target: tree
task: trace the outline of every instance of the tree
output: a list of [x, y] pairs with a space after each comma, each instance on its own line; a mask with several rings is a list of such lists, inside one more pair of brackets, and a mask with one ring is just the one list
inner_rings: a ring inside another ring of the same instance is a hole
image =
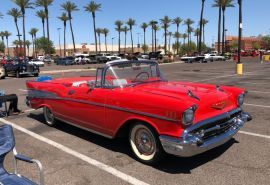
[[201, 0], [202, 4], [201, 9], [200, 24], [200, 29], [199, 27], [200, 32], [199, 37], [199, 53], [201, 53], [202, 47], [202, 31], [203, 23], [202, 25], [203, 21], [203, 17], [204, 9], [205, 0]]
[[157, 52], [157, 31], [161, 30], [160, 29], [160, 27], [159, 26], [155, 24], [153, 28], [154, 30], [154, 36], [155, 50], [153, 51]]
[[72, 12], [80, 10], [78, 9], [76, 4], [70, 1], [66, 1], [65, 3], [61, 4], [61, 7], [64, 8], [62, 9], [66, 11], [69, 19], [68, 19], [70, 24], [70, 28], [72, 36], [73, 46], [73, 51], [75, 54], [76, 50], [75, 41], [73, 29], [72, 24]]
[[183, 34], [182, 35], [184, 46], [186, 43], [186, 38], [189, 36], [185, 33]]
[[84, 7], [85, 9], [85, 11], [90, 12], [92, 14], [93, 22], [94, 33], [95, 39], [95, 44], [96, 54], [97, 52], [97, 38], [96, 21], [95, 19], [96, 15], [96, 11], [100, 11], [101, 9], [101, 4], [96, 3], [93, 1], [92, 1]]
[[178, 55], [179, 51], [180, 45], [179, 39], [181, 38], [181, 34], [179, 32], [175, 32], [173, 35], [173, 36], [176, 40], [176, 44], [172, 45], [178, 48], [175, 48], [175, 49]]
[[36, 0], [35, 5], [39, 7], [43, 7], [44, 9], [46, 19], [47, 25], [47, 35], [48, 41], [50, 41], [50, 37], [49, 24], [49, 12], [48, 8], [51, 4], [52, 6], [52, 4], [54, 0]]
[[25, 15], [26, 9], [32, 8], [32, 2], [31, 4], [30, 0], [13, 0], [13, 1], [16, 5], [20, 7], [22, 15], [23, 21], [23, 37], [24, 53], [24, 59], [26, 56], [26, 48], [25, 50], [26, 46], [25, 43], [26, 39], [25, 22]]
[[269, 50], [270, 48], [270, 35], [266, 35], [268, 36], [263, 36], [262, 39], [262, 41], [264, 49]]
[[257, 42], [253, 42], [252, 45], [253, 49], [257, 50], [261, 48], [261, 47], [260, 43]]
[[8, 39], [12, 34], [10, 32], [6, 31], [5, 30], [4, 35], [6, 39], [6, 45], [8, 52], [8, 56], [10, 56], [9, 47], [9, 39]]
[[165, 44], [164, 43], [165, 56], [167, 53], [167, 37], [168, 33], [167, 35], [168, 27], [170, 26], [171, 20], [168, 16], [164, 16], [164, 18], [160, 19], [162, 27], [164, 30]]
[[131, 18], [129, 18], [127, 22], [127, 24], [129, 27], [130, 34], [131, 38], [132, 52], [133, 53], [134, 53], [133, 40], [133, 38], [132, 29], [135, 24], [135, 20]]
[[36, 12], [36, 16], [40, 18], [42, 22], [43, 33], [43, 37], [45, 37], [45, 22], [46, 16], [45, 11], [41, 10], [40, 10]]
[[32, 28], [29, 32], [30, 36], [31, 34], [33, 46], [33, 51], [32, 56], [34, 57], [36, 52], [35, 51], [35, 45], [36, 35], [38, 31], [38, 29], [36, 28]]
[[40, 37], [42, 38], [37, 38], [35, 41], [36, 51], [40, 51], [41, 50], [45, 53], [51, 53], [51, 54], [55, 53], [55, 49], [52, 41], [48, 41], [48, 39], [44, 37]]
[[115, 29], [118, 33], [118, 52], [120, 55], [121, 50], [120, 52], [121, 37], [121, 34], [122, 30], [123, 22], [119, 20], [118, 20], [114, 22], [116, 23], [115, 24], [116, 28]]
[[0, 32], [0, 36], [2, 40], [3, 43], [4, 41], [5, 33], [2, 31]]
[[190, 43], [192, 42], [191, 37], [192, 33], [194, 32], [194, 28], [193, 28], [190, 26], [187, 30], [187, 32], [189, 36], [188, 41], [189, 39], [189, 44], [188, 44], [190, 48]]
[[1, 41], [0, 44], [0, 52], [4, 52], [5, 50], [5, 46], [4, 42]]
[[[21, 47], [23, 43], [21, 42], [23, 41], [15, 40], [13, 41], [13, 45], [15, 45], [15, 51], [14, 52], [17, 57], [22, 56], [23, 56], [24, 50], [23, 52]], [[17, 47], [20, 46], [20, 49]]]
[[109, 29], [105, 28], [103, 28], [102, 33], [103, 33], [105, 38], [104, 37], [105, 41], [106, 52], [107, 54], [107, 38], [109, 31]]
[[64, 11], [61, 16], [57, 18], [59, 19], [63, 22], [64, 26], [64, 57], [66, 57], [66, 26], [67, 22], [69, 19], [66, 13]]
[[144, 22], [144, 23], [141, 24], [141, 28], [143, 29], [144, 35], [144, 45], [146, 45], [146, 30], [148, 26], [148, 24]]
[[222, 8], [223, 24], [222, 33], [222, 54], [224, 54], [225, 50], [225, 14], [226, 8], [230, 7], [234, 7], [233, 0], [223, 0], [221, 5], [223, 6], [221, 6]]
[[172, 32], [168, 32], [169, 40], [169, 44], [168, 49], [170, 53], [171, 45], [171, 38], [173, 34]]
[[196, 36], [196, 42], [197, 48], [198, 50], [199, 44], [199, 38], [200, 30], [199, 28], [195, 29], [194, 34], [195, 38]]
[[[28, 54], [29, 57], [29, 50], [30, 46], [32, 43], [28, 40], [26, 40], [26, 44], [25, 42], [27, 48]], [[34, 55], [34, 49], [33, 51], [33, 57]]]
[[149, 49], [148, 45], [142, 45], [142, 48], [144, 52], [145, 54]]
[[17, 31], [17, 35], [20, 43], [21, 45], [20, 33], [18, 25], [18, 19], [22, 17], [22, 14], [20, 10], [16, 8], [13, 8], [7, 12], [7, 14], [13, 17]]
[[189, 46], [191, 41], [190, 38], [191, 29], [190, 29], [192, 24], [194, 24], [194, 21], [188, 18], [188, 19], [184, 21], [184, 23], [187, 27], [187, 31], [188, 35], [187, 36], [188, 40], [188, 44]]
[[101, 45], [100, 36], [102, 32], [102, 29], [101, 28], [98, 28], [97, 27], [96, 32], [98, 35], [98, 40], [99, 50], [99, 54], [101, 51]]
[[126, 52], [126, 45], [127, 37], [127, 33], [129, 30], [130, 29], [126, 26], [125, 25], [122, 29], [122, 33], [123, 31], [125, 35], [125, 40], [124, 49], [125, 54]]
[[202, 26], [202, 34], [203, 40], [203, 44], [205, 44], [205, 25], [209, 23], [209, 21], [205, 19], [202, 19], [202, 24], [201, 22]]
[[[179, 17], [175, 17], [177, 18], [173, 19], [173, 24], [175, 24], [177, 28], [177, 31], [175, 32], [180, 33], [179, 31], [179, 27], [183, 20]], [[175, 38], [177, 39], [177, 43], [178, 44], [174, 45], [178, 47], [179, 45], [179, 39], [180, 37]], [[179, 52], [179, 48], [176, 48], [177, 52], [178, 54]]]
[[214, 0], [214, 5], [213, 3], [212, 7], [217, 7], [219, 8], [219, 12], [218, 25], [218, 53], [220, 53], [220, 49], [221, 37], [220, 39], [221, 31], [221, 21], [222, 7], [222, 1], [224, 0]]
[[149, 24], [151, 25], [152, 31], [152, 52], [154, 52], [154, 45], [156, 45], [154, 41], [155, 41], [154, 38], [154, 29], [156, 25], [157, 23], [158, 25], [158, 22], [154, 20], [152, 20], [152, 22], [151, 20]]

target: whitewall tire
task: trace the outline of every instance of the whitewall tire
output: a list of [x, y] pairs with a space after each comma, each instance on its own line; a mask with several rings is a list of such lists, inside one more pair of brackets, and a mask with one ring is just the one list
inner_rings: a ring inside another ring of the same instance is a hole
[[44, 106], [43, 108], [43, 112], [45, 120], [47, 125], [52, 126], [54, 126], [56, 122], [56, 121], [52, 112], [48, 107]]

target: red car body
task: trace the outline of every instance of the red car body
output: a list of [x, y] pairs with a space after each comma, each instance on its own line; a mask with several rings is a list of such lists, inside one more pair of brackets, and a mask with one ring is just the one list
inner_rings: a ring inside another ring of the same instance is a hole
[[[243, 123], [252, 119], [247, 113], [243, 112], [241, 108], [238, 104], [238, 96], [245, 94], [244, 90], [236, 87], [219, 86], [196, 83], [186, 82], [153, 81], [152, 83], [146, 83], [120, 88], [89, 88], [89, 82], [96, 80], [96, 77], [77, 77], [75, 78], [69, 78], [53, 79], [41, 82], [35, 81], [28, 81], [26, 85], [28, 89], [27, 103], [31, 108], [38, 109], [43, 107], [47, 107], [52, 111], [55, 118], [102, 135], [111, 138], [128, 133], [127, 128], [139, 121], [145, 123], [155, 131], [158, 136], [165, 152], [180, 156], [192, 156], [210, 149], [222, 144], [229, 140], [243, 125]], [[183, 124], [183, 112], [192, 107], [194, 110], [194, 118], [191, 125], [187, 125]], [[213, 142], [214, 140], [228, 132], [228, 129], [234, 129], [228, 137], [223, 137], [214, 144], [208, 143], [206, 147], [202, 146], [209, 141]], [[103, 71], [111, 66], [123, 62], [111, 62], [104, 67]], [[234, 122], [224, 125], [228, 128], [222, 128], [222, 125], [230, 120]], [[240, 125], [235, 119], [242, 120]], [[182, 142], [181, 146], [176, 143]]]

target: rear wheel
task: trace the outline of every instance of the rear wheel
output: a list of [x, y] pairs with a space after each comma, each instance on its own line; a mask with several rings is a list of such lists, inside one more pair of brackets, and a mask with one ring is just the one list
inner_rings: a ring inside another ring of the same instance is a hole
[[19, 72], [20, 71], [16, 71], [16, 78], [20, 78], [21, 76]]
[[131, 147], [132, 150], [137, 159], [142, 162], [148, 164], [154, 164], [158, 162], [161, 158], [163, 156], [164, 152], [158, 137], [155, 131], [150, 127], [143, 123], [138, 123], [130, 128], [129, 140]]
[[43, 111], [45, 120], [47, 125], [52, 126], [53, 126], [57, 123], [56, 122], [55, 118], [52, 112], [49, 108], [45, 106], [44, 108], [43, 106]]

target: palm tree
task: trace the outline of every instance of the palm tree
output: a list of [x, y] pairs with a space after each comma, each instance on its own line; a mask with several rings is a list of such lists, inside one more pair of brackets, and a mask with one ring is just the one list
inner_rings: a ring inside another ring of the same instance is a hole
[[76, 51], [76, 49], [74, 36], [72, 24], [72, 12], [80, 10], [78, 9], [76, 4], [70, 1], [66, 1], [65, 3], [61, 4], [61, 6], [63, 9], [64, 10], [67, 12], [68, 18], [70, 25], [71, 34], [72, 34], [73, 48], [74, 54]]
[[187, 32], [189, 36], [189, 48], [191, 45], [192, 39], [191, 39], [193, 31], [194, 33], [194, 28], [190, 27], [189, 28], [187, 31]]
[[154, 44], [155, 46], [154, 51], [157, 52], [157, 34], [156, 34], [158, 30], [159, 32], [160, 28], [159, 26], [155, 24], [153, 28], [154, 30]]
[[30, 0], [13, 0], [13, 1], [16, 5], [20, 7], [22, 15], [23, 21], [23, 37], [24, 53], [24, 59], [26, 56], [26, 52], [25, 47], [26, 47], [25, 43], [26, 39], [25, 22], [25, 13], [26, 9], [31, 8], [32, 8], [32, 2], [31, 4]]
[[202, 30], [203, 24], [202, 26], [203, 21], [202, 23], [203, 18], [204, 8], [205, 0], [201, 0], [202, 4], [201, 9], [200, 24], [200, 28], [198, 29], [200, 29], [199, 40], [199, 53], [201, 53], [202, 43]]
[[199, 44], [199, 38], [200, 30], [199, 28], [195, 29], [194, 34], [195, 38], [196, 36], [196, 42], [197, 48], [198, 50]]
[[164, 18], [160, 19], [162, 27], [164, 30], [165, 44], [164, 43], [165, 56], [167, 53], [167, 34], [168, 36], [167, 32], [169, 25], [170, 27], [171, 20], [168, 16], [164, 16]]
[[[144, 35], [144, 45], [146, 45], [146, 30], [148, 26], [148, 24], [144, 22], [143, 24], [142, 22], [141, 28], [143, 29]], [[145, 54], [145, 51], [144, 52]]]
[[118, 52], [120, 55], [120, 48], [121, 38], [121, 34], [123, 23], [122, 21], [118, 20], [114, 22], [116, 23], [115, 24], [116, 28], [115, 29], [118, 33], [119, 34], [118, 39]]
[[96, 11], [100, 11], [101, 9], [101, 4], [96, 3], [93, 1], [92, 1], [84, 7], [85, 9], [85, 11], [90, 12], [92, 15], [93, 20], [93, 24], [95, 39], [95, 44], [96, 54], [97, 52], [97, 40], [96, 21], [95, 19], [96, 15]]
[[220, 44], [221, 40], [220, 36], [221, 32], [221, 21], [222, 7], [222, 1], [224, 0], [214, 0], [214, 5], [213, 3], [212, 7], [217, 7], [219, 8], [219, 12], [218, 25], [218, 53], [220, 53]]
[[96, 31], [96, 32], [98, 35], [98, 40], [99, 50], [99, 54], [101, 51], [101, 47], [100, 36], [102, 32], [102, 29], [101, 28], [97, 28]]
[[0, 37], [1, 37], [3, 44], [4, 42], [4, 40], [5, 34], [2, 30], [0, 33]]
[[103, 35], [104, 33], [105, 40], [106, 54], [107, 52], [107, 38], [109, 31], [107, 28], [104, 28], [102, 31]]
[[125, 39], [124, 50], [125, 54], [126, 52], [126, 44], [127, 38], [126, 40], [127, 34], [127, 33], [129, 30], [130, 29], [126, 26], [125, 25], [122, 29], [122, 33], [123, 31], [125, 35]]
[[[177, 27], [177, 31], [175, 32], [180, 33], [179, 31], [179, 27], [183, 20], [179, 17], [175, 17], [177, 18], [173, 19], [173, 25], [174, 23]], [[177, 53], [179, 53], [179, 37], [175, 38], [177, 39], [177, 46], [176, 44], [177, 49]]]
[[36, 35], [38, 31], [38, 29], [37, 28], [33, 28], [29, 31], [29, 35], [30, 34], [32, 38], [33, 48], [33, 58], [35, 55], [35, 44], [34, 44], [36, 39]]
[[156, 25], [157, 23], [158, 25], [158, 22], [154, 20], [150, 21], [149, 25], [151, 25], [152, 31], [152, 52], [154, 52], [154, 45], [155, 43], [154, 40], [155, 42], [154, 37], [154, 29]]
[[22, 14], [20, 10], [16, 8], [13, 8], [7, 12], [7, 14], [13, 17], [16, 27], [17, 31], [17, 35], [19, 40], [19, 43], [21, 43], [20, 35], [21, 37], [18, 25], [18, 19], [22, 17]]
[[[25, 43], [28, 51], [28, 57], [29, 55], [29, 48], [32, 43], [28, 40], [27, 39]], [[34, 44], [33, 43], [33, 45], [34, 45]], [[34, 52], [34, 51], [33, 50], [33, 52]]]
[[64, 57], [66, 57], [66, 26], [67, 22], [69, 19], [66, 13], [64, 11], [61, 16], [57, 18], [59, 19], [63, 22], [64, 26]]
[[233, 0], [223, 0], [221, 6], [222, 4], [221, 8], [222, 6], [223, 21], [222, 36], [222, 54], [224, 54], [225, 50], [225, 12], [227, 7], [234, 7]]
[[40, 18], [42, 22], [43, 33], [43, 37], [45, 37], [45, 22], [46, 16], [45, 11], [41, 10], [40, 10], [36, 12], [36, 16]]
[[201, 22], [202, 26], [202, 30], [203, 40], [203, 44], [205, 44], [205, 25], [209, 23], [209, 21], [205, 19], [202, 19], [202, 24]]
[[6, 31], [4, 31], [4, 35], [6, 39], [6, 47], [8, 51], [8, 56], [10, 56], [9, 48], [9, 44], [8, 40], [9, 42], [8, 38], [12, 35], [10, 32]]
[[52, 6], [52, 4], [54, 0], [36, 0], [35, 5], [39, 7], [43, 7], [44, 8], [45, 18], [46, 16], [47, 28], [47, 37], [50, 42], [50, 38], [49, 23], [49, 12], [48, 8], [51, 4]]
[[188, 46], [190, 46], [191, 38], [190, 40], [191, 34], [190, 36], [191, 30], [191, 25], [194, 24], [194, 21], [188, 18], [189, 19], [185, 20], [184, 24], [187, 26], [187, 30], [188, 36], [187, 34], [188, 42]]
[[184, 46], [186, 43], [186, 38], [189, 36], [185, 33], [183, 34], [182, 35]]
[[134, 53], [133, 40], [132, 29], [135, 24], [135, 20], [131, 18], [129, 18], [129, 21], [128, 19], [127, 24], [129, 27], [131, 39], [132, 49], [132, 53]]
[[171, 38], [173, 34], [172, 32], [168, 32], [169, 39], [169, 43], [168, 50], [170, 53], [171, 43]]
[[[176, 46], [177, 55], [179, 53], [179, 49], [180, 45], [179, 39], [181, 38], [181, 34], [179, 32], [175, 32], [173, 35], [173, 36], [176, 40], [176, 44], [173, 46]], [[178, 48], [178, 52], [177, 50]]]

